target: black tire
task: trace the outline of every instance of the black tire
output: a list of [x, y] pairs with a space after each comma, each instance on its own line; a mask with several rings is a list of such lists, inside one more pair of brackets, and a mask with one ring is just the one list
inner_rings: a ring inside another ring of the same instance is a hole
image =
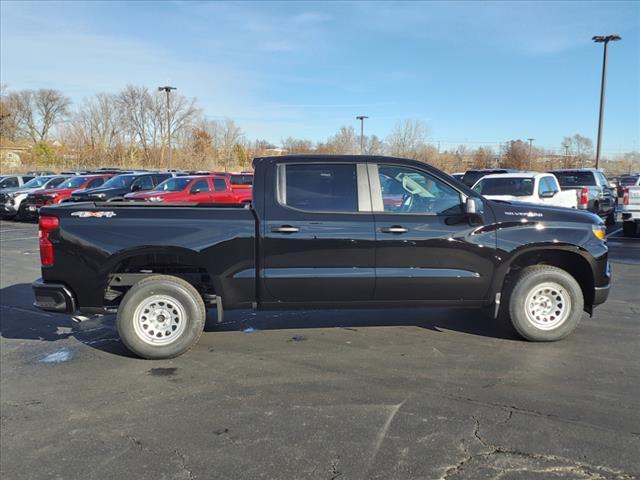
[[[566, 337], [578, 326], [582, 316], [584, 305], [583, 293], [575, 278], [565, 271], [556, 267], [545, 265], [529, 266], [522, 270], [507, 293], [508, 299], [508, 311], [511, 322], [516, 331], [524, 338], [531, 341], [556, 341]], [[535, 304], [535, 298], [540, 298], [539, 302], [544, 305], [540, 307], [549, 313], [533, 314], [533, 309], [525, 305], [528, 299]], [[535, 296], [537, 292], [543, 292], [539, 297]], [[554, 327], [554, 321], [559, 323]]]
[[637, 228], [637, 226], [635, 222], [631, 221], [627, 221], [623, 222], [623, 235], [626, 236], [631, 236], [635, 235]]
[[[143, 279], [133, 285], [125, 295], [118, 309], [117, 320], [117, 327], [120, 337], [127, 348], [140, 357], [148, 359], [166, 359], [176, 357], [186, 352], [197, 342], [203, 331], [206, 318], [206, 310], [202, 297], [191, 284], [179, 278], [166, 275], [154, 275]], [[152, 320], [143, 320], [145, 312], [149, 312], [149, 307], [153, 310], [149, 315], [157, 314], [155, 318], [162, 317], [161, 322], [166, 322], [163, 314], [168, 309], [173, 311], [169, 313], [169, 324], [159, 323]], [[150, 302], [155, 302], [154, 298], [159, 298], [158, 305], [145, 307]], [[175, 339], [171, 339], [173, 325], [177, 327]], [[147, 328], [141, 322], [148, 322]], [[165, 337], [160, 330], [164, 330]], [[152, 344], [159, 341], [161, 344]], [[172, 313], [176, 314], [174, 319]]]
[[26, 208], [27, 208], [26, 203], [24, 200], [20, 205], [18, 209], [18, 211], [15, 218], [17, 221], [24, 221], [28, 220]]
[[605, 219], [605, 223], [607, 226], [611, 226], [615, 224], [616, 222], [616, 216], [615, 207], [607, 216]]

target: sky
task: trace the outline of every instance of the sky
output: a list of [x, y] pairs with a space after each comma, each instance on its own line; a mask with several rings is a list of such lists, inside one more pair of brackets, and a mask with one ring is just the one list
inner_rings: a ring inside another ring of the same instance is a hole
[[510, 139], [535, 138], [534, 146], [559, 149], [564, 136], [579, 133], [596, 140], [603, 45], [591, 42], [592, 35], [619, 33], [623, 40], [609, 45], [609, 54], [603, 152], [610, 155], [640, 149], [640, 2], [365, 2], [127, 2], [18, 2], [1, 0], [0, 7], [0, 80], [11, 89], [59, 88], [78, 103], [98, 92], [116, 92], [128, 84], [145, 85], [152, 88], [169, 83], [187, 97], [195, 97], [209, 119], [233, 118], [250, 139], [262, 138], [277, 144], [288, 136], [322, 141], [346, 124], [359, 128], [355, 115], [367, 115], [365, 133], [385, 137], [397, 122], [407, 118], [422, 120], [428, 127], [429, 141], [450, 149], [458, 144], [495, 146]]

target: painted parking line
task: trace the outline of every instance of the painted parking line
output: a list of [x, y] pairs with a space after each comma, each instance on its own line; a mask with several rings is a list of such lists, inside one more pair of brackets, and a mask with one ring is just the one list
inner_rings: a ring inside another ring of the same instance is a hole
[[619, 228], [607, 234], [606, 237], [608, 237], [612, 236], [621, 231], [622, 231], [622, 227]]
[[40, 238], [37, 236], [31, 236], [29, 237], [11, 238], [0, 238], [0, 242], [5, 242], [22, 240], [35, 239]]

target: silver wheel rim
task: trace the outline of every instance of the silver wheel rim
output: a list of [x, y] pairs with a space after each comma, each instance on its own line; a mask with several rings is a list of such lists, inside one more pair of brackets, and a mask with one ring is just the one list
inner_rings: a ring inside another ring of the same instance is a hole
[[565, 322], [571, 310], [571, 301], [570, 296], [566, 289], [557, 283], [553, 282], [546, 282], [537, 285], [529, 291], [525, 301], [525, 310], [528, 321], [536, 328], [542, 330], [552, 330], [557, 328]]
[[176, 341], [183, 333], [186, 327], [186, 314], [183, 305], [173, 297], [165, 295], [154, 295], [149, 297], [139, 304], [135, 311], [133, 319], [134, 330], [140, 339], [148, 344], [156, 346], [167, 345]]

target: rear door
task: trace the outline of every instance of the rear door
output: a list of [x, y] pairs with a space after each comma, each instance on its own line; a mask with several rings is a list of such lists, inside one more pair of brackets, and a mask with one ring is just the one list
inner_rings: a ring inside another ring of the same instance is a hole
[[[374, 299], [381, 301], [414, 302], [449, 302], [456, 300], [480, 301], [485, 299], [492, 279], [496, 237], [494, 229], [483, 230], [480, 226], [493, 224], [491, 213], [485, 210], [482, 218], [472, 219], [465, 214], [463, 206], [464, 196], [450, 183], [424, 170], [403, 165], [383, 164], [370, 164], [369, 169], [375, 224], [376, 248], [376, 282]], [[401, 201], [396, 200], [400, 189], [403, 193]]]
[[277, 193], [265, 197], [265, 220], [261, 226], [262, 238], [262, 262], [261, 273], [267, 294], [276, 302], [346, 302], [370, 300], [373, 296], [375, 256], [373, 219], [365, 165], [346, 162], [331, 163], [324, 162], [283, 163], [268, 172], [265, 179], [266, 191]]
[[214, 197], [214, 202], [223, 203], [235, 203], [235, 196], [229, 187], [226, 180], [223, 178], [213, 178], [213, 185], [215, 194]]

